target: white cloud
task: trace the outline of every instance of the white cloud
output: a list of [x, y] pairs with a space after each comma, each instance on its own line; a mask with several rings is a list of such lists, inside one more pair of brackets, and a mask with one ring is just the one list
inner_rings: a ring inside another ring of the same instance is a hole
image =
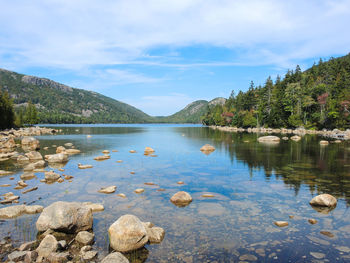
[[350, 36], [347, 32], [350, 21], [350, 1], [320, 1], [316, 0], [304, 1], [299, 0], [289, 1], [267, 0], [220, 0], [216, 1], [204, 0], [121, 0], [117, 1], [69, 0], [34, 1], [16, 0], [0, 0], [0, 54], [2, 63], [11, 63], [5, 59], [10, 54], [25, 65], [32, 66], [47, 66], [76, 69], [98, 64], [107, 65], [130, 63], [144, 59], [150, 49], [168, 45], [178, 47], [200, 44], [242, 49], [242, 55], [238, 57], [236, 63], [243, 63], [248, 57], [253, 63], [282, 64], [294, 59], [301, 59], [338, 53], [347, 53], [350, 45]]

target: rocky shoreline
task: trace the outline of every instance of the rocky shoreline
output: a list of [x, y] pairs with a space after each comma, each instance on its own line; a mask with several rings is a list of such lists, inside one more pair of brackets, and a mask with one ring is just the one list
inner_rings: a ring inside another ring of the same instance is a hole
[[350, 140], [350, 131], [349, 129], [345, 131], [341, 131], [337, 129], [331, 130], [309, 130], [301, 128], [296, 129], [278, 128], [242, 128], [223, 126], [207, 126], [211, 129], [223, 131], [228, 132], [241, 132], [271, 134], [293, 134], [301, 136], [303, 136], [307, 134], [313, 134], [322, 136], [335, 139], [346, 140]]

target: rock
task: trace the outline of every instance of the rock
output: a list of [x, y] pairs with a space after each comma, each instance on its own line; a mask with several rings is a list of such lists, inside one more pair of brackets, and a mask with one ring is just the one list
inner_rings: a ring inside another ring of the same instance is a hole
[[92, 246], [88, 245], [85, 246], [83, 246], [80, 250], [81, 255], [82, 254], [88, 251], [91, 251], [92, 250]]
[[321, 259], [325, 257], [325, 254], [324, 253], [314, 252], [310, 252], [310, 255], [317, 259]]
[[278, 143], [280, 142], [280, 138], [276, 136], [263, 136], [258, 138], [258, 142], [263, 143]]
[[25, 206], [25, 213], [29, 214], [33, 214], [40, 213], [43, 211], [44, 207], [39, 205], [33, 205], [31, 206]]
[[242, 261], [257, 261], [258, 259], [257, 257], [251, 254], [245, 254], [241, 256], [238, 258]]
[[72, 258], [69, 252], [62, 252], [58, 253], [54, 253], [50, 254], [47, 258], [48, 261], [52, 263], [65, 263], [72, 259]]
[[16, 251], [12, 252], [12, 253], [8, 255], [8, 258], [9, 260], [14, 262], [23, 261], [26, 255], [26, 251]]
[[289, 225], [289, 223], [285, 221], [275, 221], [274, 224], [279, 227], [285, 227]]
[[93, 168], [93, 166], [92, 165], [88, 165], [87, 163], [87, 165], [83, 165], [79, 163], [78, 166], [79, 169], [84, 169]]
[[207, 144], [206, 144], [200, 148], [200, 152], [201, 150], [204, 154], [208, 155], [214, 151], [215, 151], [215, 147], [211, 145]]
[[297, 135], [293, 135], [295, 136], [290, 137], [290, 139], [297, 142], [301, 140], [301, 137]]
[[102, 153], [105, 154], [109, 154], [111, 152], [108, 150], [103, 150]]
[[148, 238], [150, 243], [161, 243], [164, 238], [165, 234], [165, 232], [163, 228], [159, 227], [146, 227], [145, 225]]
[[88, 230], [92, 228], [92, 224], [93, 220], [92, 213], [91, 209], [86, 206], [76, 202], [66, 202], [58, 201], [45, 208], [39, 217], [36, 223], [37, 230], [40, 232], [47, 231], [45, 230], [50, 229], [60, 231], [66, 233], [76, 233], [84, 230]]
[[21, 163], [28, 162], [29, 162], [29, 158], [25, 155], [19, 155], [17, 158], [17, 162]]
[[105, 257], [101, 262], [102, 263], [129, 263], [129, 261], [124, 255], [119, 252], [114, 252]]
[[67, 245], [67, 242], [64, 240], [60, 240], [59, 242], [58, 240], [59, 248], [62, 250], [66, 249]]
[[155, 183], [151, 182], [146, 182], [143, 184], [151, 186], [157, 185]]
[[22, 146], [25, 146], [23, 147], [34, 151], [35, 150], [41, 149], [40, 148], [40, 142], [36, 139], [33, 137], [24, 137], [21, 142]]
[[334, 238], [332, 237], [336, 236], [332, 233], [328, 231], [320, 231], [320, 234], [324, 235], [330, 238]]
[[120, 194], [117, 194], [117, 196], [124, 198], [126, 198], [126, 195], [122, 193], [118, 193]]
[[104, 206], [102, 204], [98, 204], [89, 202], [84, 202], [86, 203], [82, 203], [86, 206], [91, 209], [93, 213], [96, 212], [104, 211]]
[[76, 241], [84, 245], [91, 245], [93, 242], [94, 238], [94, 234], [86, 231], [82, 231], [78, 233], [75, 238]]
[[128, 151], [131, 153], [136, 153], [136, 150], [132, 150]]
[[308, 222], [313, 225], [314, 223], [315, 225], [318, 221], [315, 219], [308, 219]]
[[38, 258], [38, 253], [35, 251], [26, 251], [26, 255], [24, 261], [25, 263], [29, 263], [36, 262], [37, 256]]
[[59, 247], [58, 243], [56, 239], [53, 235], [50, 234], [46, 236], [45, 237], [41, 242], [39, 246], [36, 250], [36, 253], [37, 251], [39, 257], [42, 257], [47, 258], [51, 254], [57, 251]]
[[178, 206], [185, 206], [192, 202], [192, 198], [190, 194], [186, 192], [183, 191], [179, 191], [181, 192], [178, 192], [171, 197], [170, 201], [174, 204]]
[[178, 181], [177, 184], [182, 185], [185, 183], [182, 181]]
[[114, 193], [115, 192], [117, 187], [115, 186], [111, 186], [103, 188], [102, 187], [99, 191], [98, 189], [98, 192], [108, 194]]
[[329, 142], [325, 140], [322, 140], [318, 143], [321, 145], [328, 145], [329, 143]]
[[0, 209], [0, 219], [9, 219], [17, 217], [25, 213], [25, 205], [17, 205], [15, 206], [11, 206], [3, 208]]
[[333, 207], [335, 207], [337, 204], [337, 199], [331, 195], [329, 194], [322, 194], [315, 197], [310, 201], [310, 205], [315, 206]]
[[212, 194], [204, 194], [200, 196], [207, 198], [216, 197]]
[[26, 193], [34, 191], [38, 189], [38, 187], [34, 187], [29, 189], [28, 189], [22, 192], [22, 194], [26, 194]]
[[122, 163], [124, 161], [120, 160], [115, 161], [118, 163]]
[[45, 179], [46, 181], [50, 181], [52, 182], [57, 181], [60, 177], [60, 175], [55, 173], [54, 171], [47, 171], [49, 172], [45, 172]]
[[129, 215], [122, 216], [110, 226], [108, 230], [110, 245], [114, 250], [121, 252], [126, 252], [130, 251], [135, 250], [144, 246], [148, 241], [148, 237], [147, 232], [144, 226], [140, 220], [135, 216]]
[[82, 254], [82, 259], [86, 261], [90, 261], [92, 260], [97, 256], [98, 252], [96, 251], [88, 251]]
[[43, 160], [43, 158], [41, 154], [38, 152], [36, 151], [32, 151], [27, 153], [24, 155], [28, 157], [30, 161]]
[[145, 192], [143, 191], [146, 191], [142, 188], [140, 188], [133, 191], [138, 194]]
[[64, 179], [62, 178], [60, 178], [56, 181], [59, 183], [65, 182], [64, 181]]
[[66, 149], [65, 153], [69, 155], [72, 155], [81, 153], [81, 151], [77, 149]]
[[144, 155], [148, 155], [151, 154], [155, 152], [155, 150], [150, 147], [145, 147], [144, 154]]
[[30, 172], [26, 172], [24, 173], [19, 177], [23, 180], [30, 180], [36, 178], [35, 174]]
[[68, 147], [72, 147], [73, 145], [73, 143], [65, 143], [64, 146]]
[[101, 161], [105, 160], [110, 159], [110, 156], [108, 155], [104, 155], [102, 156], [98, 156], [93, 159], [97, 161]]
[[56, 149], [56, 153], [59, 154], [57, 153], [62, 153], [66, 151], [66, 148], [62, 146], [58, 146]]
[[281, 139], [286, 141], [290, 139], [287, 137], [281, 137], [283, 138]]
[[58, 153], [60, 154], [45, 155], [45, 159], [50, 163], [63, 163], [68, 162], [68, 155], [64, 153]]
[[36, 241], [30, 241], [32, 242], [27, 242], [22, 244], [19, 248], [18, 250], [21, 251], [32, 250], [34, 247], [36, 243]]
[[10, 175], [14, 173], [15, 172], [10, 171], [0, 170], [0, 177], [3, 176]]

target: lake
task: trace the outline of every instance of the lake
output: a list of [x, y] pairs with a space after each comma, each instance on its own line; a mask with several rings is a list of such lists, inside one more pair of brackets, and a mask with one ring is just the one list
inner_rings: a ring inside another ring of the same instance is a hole
[[[304, 136], [300, 142], [282, 141], [276, 145], [267, 145], [256, 142], [259, 135], [246, 133], [229, 133], [194, 125], [61, 125], [62, 132], [56, 135], [39, 136], [42, 155], [55, 153], [54, 145], [63, 145], [69, 142], [82, 151], [81, 154], [70, 156], [69, 161], [63, 168], [64, 172], [58, 171], [58, 167], [45, 169], [74, 176], [71, 182], [44, 184], [39, 181], [44, 178], [44, 173], [37, 173], [37, 178], [28, 181], [28, 188], [38, 186], [39, 190], [24, 194], [12, 187], [0, 187], [0, 195], [10, 191], [21, 196], [20, 203], [24, 202], [46, 206], [56, 201], [72, 201], [102, 203], [106, 210], [94, 214], [93, 230], [95, 235], [94, 249], [98, 250], [100, 260], [110, 252], [107, 231], [110, 225], [124, 214], [134, 214], [142, 221], [150, 221], [166, 230], [163, 243], [147, 245], [142, 249], [127, 255], [131, 262], [236, 262], [240, 261], [276, 262], [350, 262], [350, 156], [350, 142], [343, 142], [339, 144], [331, 143], [327, 146], [320, 146], [318, 142], [324, 138], [314, 135]], [[7, 236], [11, 237], [16, 245], [35, 239], [37, 234], [35, 223], [39, 215], [23, 215], [13, 220], [0, 220], [0, 240]], [[311, 198], [321, 193], [333, 194], [338, 200], [337, 207], [331, 211], [318, 211], [309, 205]], [[172, 195], [181, 190], [191, 193], [193, 200], [187, 207], [177, 207], [168, 200]], [[0, 178], [0, 184], [15, 184], [23, 172], [13, 161], [0, 162], [0, 169], [16, 170], [14, 182], [9, 180], [9, 176]], [[107, 195], [97, 192], [101, 187], [117, 185], [116, 193]], [[111, 159], [99, 161], [92, 160], [104, 150], [110, 150]], [[202, 153], [199, 148], [208, 143], [217, 149], [208, 155]], [[142, 153], [147, 145], [155, 150], [155, 156], [146, 156]], [[273, 222], [281, 220], [290, 222], [288, 227], [276, 227]], [[94, 165], [93, 169], [79, 170], [78, 163]], [[146, 190], [140, 194], [133, 193], [138, 187]], [[312, 225], [307, 219], [316, 219], [319, 223]], [[213, 194], [215, 197], [202, 197], [203, 194]], [[119, 192], [125, 194], [126, 198], [118, 197]], [[147, 181], [157, 185], [144, 185]], [[156, 191], [162, 187], [166, 191]], [[184, 181], [180, 186], [177, 181]]]

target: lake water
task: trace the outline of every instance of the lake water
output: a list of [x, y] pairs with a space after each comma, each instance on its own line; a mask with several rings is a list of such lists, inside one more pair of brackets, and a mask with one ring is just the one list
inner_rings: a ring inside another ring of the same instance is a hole
[[[38, 190], [23, 195], [20, 190], [15, 190], [11, 187], [0, 187], [0, 195], [10, 191], [21, 196], [20, 203], [26, 202], [46, 206], [58, 200], [102, 203], [106, 209], [102, 212], [94, 213], [93, 229], [95, 236], [94, 249], [99, 250], [99, 258], [103, 258], [110, 251], [107, 231], [110, 225], [124, 214], [134, 214], [143, 221], [150, 221], [166, 230], [166, 236], [161, 244], [146, 245], [144, 249], [127, 255], [132, 262], [237, 262], [241, 261], [274, 262], [350, 262], [350, 211], [348, 207], [350, 199], [350, 142], [332, 143], [327, 146], [319, 146], [320, 137], [308, 135], [298, 142], [284, 140], [274, 146], [257, 143], [258, 134], [238, 133], [227, 133], [195, 125], [77, 125], [59, 127], [63, 131], [57, 135], [39, 136], [42, 155], [56, 152], [52, 145], [61, 145], [70, 142], [83, 153], [72, 156], [61, 172], [56, 168], [45, 167], [46, 169], [74, 176], [71, 182], [56, 183], [48, 185], [40, 182], [44, 177], [44, 173], [37, 173], [37, 179], [27, 181], [30, 187], [39, 186]], [[37, 232], [34, 225], [39, 215], [24, 215], [16, 219], [0, 221], [0, 240], [6, 236], [11, 236], [16, 245], [35, 239]], [[317, 211], [308, 204], [312, 197], [321, 193], [330, 193], [338, 199], [337, 207], [328, 213]], [[189, 192], [194, 199], [187, 207], [176, 207], [169, 200], [172, 195], [181, 190]], [[13, 182], [7, 177], [0, 178], [0, 184], [14, 184], [24, 172], [11, 161], [0, 162], [0, 169], [13, 169], [17, 171]], [[92, 160], [104, 150], [110, 150], [111, 159], [99, 162]], [[106, 195], [97, 192], [101, 187], [117, 185], [115, 194]], [[199, 149], [208, 142], [217, 149], [209, 155], [203, 154]], [[155, 149], [156, 157], [144, 156], [143, 151], [147, 145]], [[273, 225], [276, 220], [289, 221], [289, 226], [282, 228]], [[92, 169], [78, 170], [77, 163], [94, 165]], [[310, 217], [319, 221], [314, 226], [307, 222]], [[145, 192], [141, 194], [133, 193], [136, 188], [144, 188]], [[207, 198], [201, 197], [205, 193], [212, 193], [215, 197]], [[147, 186], [144, 182], [154, 182], [157, 186]], [[124, 193], [128, 198], [120, 198], [117, 193]], [[184, 181], [185, 185], [178, 185], [177, 181]], [[166, 191], [156, 191], [162, 187]], [[137, 153], [128, 153], [135, 149]], [[43, 150], [48, 145], [49, 150]]]

